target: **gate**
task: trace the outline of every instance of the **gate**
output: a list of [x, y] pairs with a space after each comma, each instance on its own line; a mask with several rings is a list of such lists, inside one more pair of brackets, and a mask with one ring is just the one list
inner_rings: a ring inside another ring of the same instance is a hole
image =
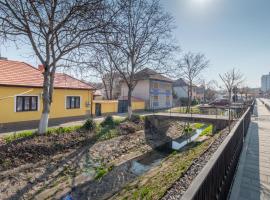
[[128, 100], [119, 100], [118, 103], [118, 113], [124, 113], [128, 112]]
[[101, 116], [102, 112], [101, 114], [101, 103], [95, 103], [95, 115], [97, 116]]

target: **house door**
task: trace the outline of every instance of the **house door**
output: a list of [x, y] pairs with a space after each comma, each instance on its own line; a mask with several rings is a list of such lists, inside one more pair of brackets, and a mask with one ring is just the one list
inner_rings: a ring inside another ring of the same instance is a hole
[[126, 113], [128, 110], [128, 101], [126, 100], [119, 100], [118, 103], [118, 113]]
[[101, 104], [100, 103], [96, 103], [95, 106], [95, 112], [96, 116], [101, 116], [102, 112], [101, 114]]

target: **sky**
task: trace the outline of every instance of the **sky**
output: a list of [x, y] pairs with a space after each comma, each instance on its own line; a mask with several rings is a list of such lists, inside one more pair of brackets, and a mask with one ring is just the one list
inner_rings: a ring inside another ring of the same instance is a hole
[[[222, 84], [217, 74], [222, 74], [234, 68], [238, 69], [244, 74], [245, 78], [244, 85], [252, 87], [260, 87], [260, 79], [262, 75], [270, 73], [270, 0], [161, 0], [161, 2], [167, 12], [171, 14], [175, 19], [176, 28], [174, 31], [174, 36], [182, 49], [182, 53], [188, 52], [203, 53], [210, 61], [210, 67], [203, 73], [201, 78], [208, 80], [215, 80]], [[0, 45], [0, 49], [1, 55], [11, 60], [18, 60], [27, 62], [35, 66], [39, 64], [36, 57], [31, 56], [31, 50], [26, 46], [21, 46], [17, 47], [13, 44]]]
[[233, 68], [237, 68], [244, 74], [245, 78], [244, 84], [253, 87], [260, 87], [260, 79], [262, 74], [268, 74], [270, 71], [270, 0], [162, 0], [162, 3], [167, 11], [175, 18], [175, 23], [177, 27], [175, 31], [175, 35], [180, 45], [183, 52], [197, 52], [204, 53], [210, 61], [210, 66], [202, 76], [208, 80], [216, 80], [220, 82], [217, 74], [226, 72]]

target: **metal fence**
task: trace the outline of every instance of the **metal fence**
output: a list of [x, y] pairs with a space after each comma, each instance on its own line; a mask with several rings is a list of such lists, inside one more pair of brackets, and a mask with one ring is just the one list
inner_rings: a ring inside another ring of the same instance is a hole
[[187, 200], [210, 200], [214, 199], [219, 200], [226, 200], [229, 192], [230, 188], [236, 169], [240, 156], [243, 145], [244, 140], [247, 133], [253, 110], [254, 102], [253, 102], [239, 120], [226, 138], [203, 169], [195, 179], [190, 186], [184, 195], [183, 195], [182, 199]]

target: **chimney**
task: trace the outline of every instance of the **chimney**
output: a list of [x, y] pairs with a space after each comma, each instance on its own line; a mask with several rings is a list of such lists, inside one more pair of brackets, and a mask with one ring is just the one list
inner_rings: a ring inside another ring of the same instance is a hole
[[38, 65], [38, 70], [42, 72], [43, 74], [44, 70], [44, 65], [40, 64], [42, 65]]

